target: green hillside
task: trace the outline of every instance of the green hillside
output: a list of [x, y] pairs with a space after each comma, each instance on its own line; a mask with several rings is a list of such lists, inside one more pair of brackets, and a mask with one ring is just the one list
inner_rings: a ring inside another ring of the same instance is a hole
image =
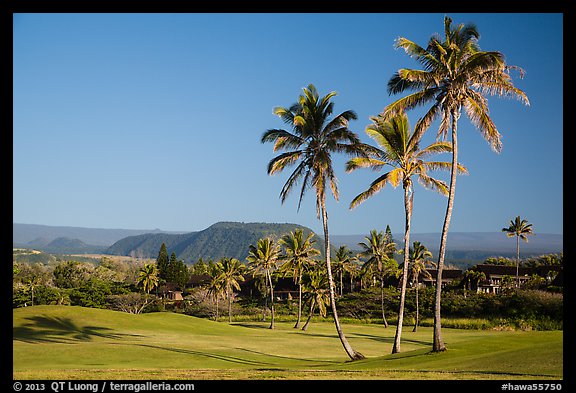
[[[269, 236], [277, 239], [286, 234], [298, 228], [303, 228], [305, 235], [313, 231], [311, 229], [295, 224], [219, 222], [202, 231], [185, 234], [148, 234], [128, 237], [115, 242], [106, 252], [113, 255], [141, 255], [148, 258], [156, 258], [161, 245], [165, 243], [169, 253], [175, 252], [178, 258], [190, 263], [196, 261], [201, 257], [206, 260], [211, 259], [215, 260], [225, 257], [230, 257], [244, 260], [248, 254], [249, 245], [254, 244], [261, 238]], [[316, 235], [317, 247], [322, 251], [324, 242]]]
[[13, 309], [13, 379], [257, 379], [278, 378], [301, 379], [504, 379], [508, 381], [518, 379], [538, 379], [561, 380], [563, 375], [563, 340], [561, 331], [479, 331], [444, 329], [444, 337], [449, 349], [444, 353], [430, 354], [432, 329], [422, 327], [417, 333], [405, 328], [401, 354], [390, 355], [395, 328], [385, 329], [380, 325], [342, 324], [352, 346], [366, 356], [365, 360], [349, 363], [330, 319], [314, 321], [307, 332], [292, 328], [292, 322], [279, 322], [275, 330], [267, 329], [268, 324], [263, 322], [223, 323], [172, 313], [156, 313], [137, 315], [107, 310], [65, 306], [36, 306]]

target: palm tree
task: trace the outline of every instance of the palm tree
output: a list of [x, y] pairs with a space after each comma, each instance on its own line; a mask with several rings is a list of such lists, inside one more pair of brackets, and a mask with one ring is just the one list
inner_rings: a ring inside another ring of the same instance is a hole
[[137, 280], [137, 285], [143, 286], [142, 287], [148, 296], [151, 290], [157, 286], [159, 282], [159, 272], [156, 264], [146, 264], [141, 268], [140, 268]]
[[508, 96], [517, 98], [529, 105], [527, 94], [513, 86], [510, 70], [515, 69], [520, 71], [520, 76], [523, 77], [523, 70], [515, 66], [507, 65], [502, 53], [495, 51], [481, 51], [478, 44], [479, 34], [474, 24], [463, 24], [453, 27], [451, 18], [445, 16], [444, 21], [444, 40], [438, 35], [432, 36], [426, 49], [403, 37], [398, 38], [395, 44], [396, 48], [401, 48], [423, 65], [425, 69], [399, 69], [388, 82], [388, 94], [394, 94], [412, 90], [412, 93], [388, 105], [383, 111], [382, 115], [386, 120], [399, 113], [432, 102], [432, 105], [414, 127], [418, 140], [435, 119], [441, 118], [437, 136], [445, 137], [450, 127], [453, 149], [450, 182], [446, 212], [443, 226], [437, 266], [438, 272], [436, 283], [433, 352], [444, 351], [446, 347], [441, 335], [441, 284], [448, 230], [452, 214], [456, 182], [458, 155], [457, 126], [463, 107], [467, 116], [478, 129], [494, 151], [499, 152], [502, 146], [499, 132], [489, 115], [488, 102], [485, 95]]
[[[431, 170], [447, 170], [451, 167], [449, 162], [432, 161], [424, 161], [428, 157], [435, 154], [451, 152], [453, 148], [449, 142], [435, 142], [420, 151], [419, 144], [419, 136], [415, 133], [411, 133], [406, 113], [399, 113], [388, 120], [384, 120], [382, 116], [372, 117], [373, 123], [367, 127], [366, 133], [376, 141], [380, 148], [373, 148], [369, 157], [356, 157], [347, 162], [347, 171], [351, 171], [362, 167], [377, 170], [389, 165], [395, 168], [374, 180], [368, 189], [354, 198], [349, 207], [353, 208], [382, 189], [386, 184], [390, 184], [395, 188], [401, 183], [404, 191], [405, 224], [404, 241], [404, 270], [401, 286], [401, 290], [396, 338], [392, 353], [400, 352], [400, 340], [402, 329], [404, 306], [409, 263], [410, 229], [414, 194], [412, 177], [417, 176], [418, 181], [423, 187], [437, 191], [443, 195], [448, 195], [447, 185], [443, 181], [435, 179], [427, 173]], [[459, 173], [468, 173], [464, 166], [458, 165]]]
[[215, 320], [217, 321], [219, 316], [219, 298], [224, 296], [224, 287], [222, 277], [222, 271], [223, 267], [220, 261], [214, 263], [210, 261], [207, 269], [210, 276], [211, 280], [208, 285], [207, 290], [207, 294], [211, 296], [215, 300], [216, 304]]
[[139, 313], [148, 305], [149, 301], [149, 297], [150, 291], [159, 285], [160, 278], [159, 275], [159, 271], [155, 263], [151, 263], [149, 264], [145, 264], [139, 271], [136, 283], [143, 288], [146, 293], [144, 304], [140, 308], [136, 313]]
[[283, 258], [284, 262], [279, 270], [285, 274], [291, 273], [294, 283], [298, 285], [299, 290], [298, 315], [294, 328], [298, 328], [301, 320], [302, 300], [302, 276], [304, 271], [315, 263], [312, 257], [320, 255], [320, 251], [314, 247], [315, 239], [313, 241], [314, 233], [310, 233], [304, 238], [303, 230], [299, 228], [292, 232], [284, 236], [279, 240], [279, 244], [283, 246], [285, 254]]
[[219, 262], [221, 266], [221, 273], [219, 277], [225, 292], [228, 299], [228, 307], [229, 323], [231, 323], [231, 305], [234, 289], [240, 290], [239, 282], [245, 281], [242, 274], [246, 268], [238, 259], [232, 258], [222, 258]]
[[270, 238], [264, 238], [258, 240], [256, 245], [249, 245], [249, 254], [247, 257], [249, 264], [253, 269], [253, 274], [258, 275], [262, 271], [264, 271], [266, 287], [269, 285], [270, 290], [271, 310], [271, 323], [269, 327], [270, 329], [274, 329], [275, 314], [274, 305], [274, 294], [271, 274], [272, 270], [276, 268], [276, 264], [280, 255], [280, 250], [278, 245], [274, 244], [274, 241]]
[[505, 232], [507, 237], [516, 237], [516, 241], [517, 245], [516, 250], [516, 286], [519, 287], [520, 286], [519, 279], [519, 264], [520, 260], [519, 247], [519, 240], [521, 239], [528, 243], [527, 235], [534, 235], [532, 228], [532, 224], [529, 224], [527, 220], [521, 220], [520, 216], [516, 216], [515, 220], [511, 220], [508, 228], [502, 228], [502, 232]]
[[370, 269], [376, 272], [380, 281], [381, 295], [381, 308], [383, 323], [386, 328], [389, 326], [385, 316], [384, 299], [384, 281], [387, 276], [395, 276], [398, 268], [397, 262], [388, 256], [391, 251], [395, 251], [395, 244], [387, 241], [382, 231], [378, 232], [374, 229], [370, 231], [370, 235], [365, 237], [366, 242], [357, 243], [362, 249], [358, 256], [367, 259], [363, 267], [366, 270]]
[[333, 261], [333, 269], [334, 273], [339, 275], [340, 292], [340, 296], [344, 295], [343, 294], [343, 277], [344, 273], [350, 273], [353, 268], [352, 266], [358, 259], [354, 256], [352, 251], [345, 245], [344, 246], [340, 246], [336, 252], [335, 257]]
[[310, 309], [308, 317], [302, 328], [303, 331], [306, 331], [308, 327], [314, 312], [316, 306], [318, 306], [319, 313], [322, 317], [326, 317], [326, 312], [329, 301], [329, 295], [327, 275], [326, 269], [322, 267], [316, 266], [315, 268], [307, 272], [307, 274], [303, 276], [303, 284], [308, 295], [310, 304]]
[[[473, 288], [470, 287], [475, 286], [476, 290], [478, 290], [478, 286], [481, 280], [485, 280], [486, 276], [484, 272], [473, 270], [475, 269], [469, 269], [465, 271], [464, 276], [464, 289], [466, 289], [466, 283], [467, 285], [469, 290]], [[464, 292], [465, 298], [466, 296], [466, 292]]]
[[270, 129], [263, 134], [261, 142], [274, 142], [274, 151], [287, 150], [273, 159], [268, 164], [268, 174], [272, 175], [282, 171], [287, 167], [296, 165], [296, 169], [291, 174], [281, 190], [280, 196], [282, 204], [298, 182], [302, 183], [298, 204], [299, 208], [307, 188], [314, 188], [316, 193], [316, 205], [317, 217], [322, 219], [325, 244], [325, 258], [329, 284], [331, 308], [336, 329], [341, 342], [348, 356], [353, 360], [365, 358], [364, 356], [353, 349], [346, 338], [340, 324], [336, 308], [334, 289], [330, 257], [330, 245], [328, 229], [328, 216], [326, 208], [326, 188], [329, 187], [335, 199], [338, 200], [337, 180], [333, 168], [331, 153], [344, 153], [354, 155], [362, 154], [363, 150], [358, 136], [348, 128], [349, 121], [357, 118], [355, 111], [347, 110], [328, 120], [333, 112], [334, 103], [330, 100], [338, 93], [332, 92], [320, 98], [315, 86], [311, 83], [300, 96], [298, 101], [289, 108], [277, 107], [273, 111], [291, 127], [291, 131], [280, 129]]
[[415, 324], [412, 332], [416, 332], [419, 324], [419, 277], [422, 276], [429, 278], [433, 278], [427, 269], [426, 264], [437, 265], [428, 258], [432, 258], [432, 253], [423, 245], [419, 241], [414, 241], [412, 249], [410, 251], [410, 273], [415, 289], [415, 299], [416, 307]]

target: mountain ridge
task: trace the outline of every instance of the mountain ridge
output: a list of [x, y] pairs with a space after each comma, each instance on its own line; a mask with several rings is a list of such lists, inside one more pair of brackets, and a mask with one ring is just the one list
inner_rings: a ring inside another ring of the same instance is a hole
[[[120, 255], [133, 255], [155, 258], [163, 241], [170, 252], [175, 252], [178, 257], [188, 262], [195, 262], [199, 257], [217, 259], [221, 257], [233, 257], [243, 260], [248, 253], [248, 245], [256, 242], [258, 238], [266, 235], [265, 227], [288, 225], [293, 227], [285, 227], [284, 232], [300, 227], [312, 232], [309, 228], [297, 224], [263, 223], [247, 223], [222, 221], [200, 231], [184, 232], [153, 230], [132, 230], [74, 227], [56, 227], [43, 225], [14, 223], [13, 246], [19, 248], [33, 248], [52, 253], [106, 253]], [[493, 256], [516, 257], [516, 243], [514, 238], [508, 238], [503, 232], [450, 232], [448, 236], [446, 260], [465, 265]], [[520, 252], [523, 257], [563, 252], [563, 234], [554, 234], [537, 233], [526, 242], [521, 241]], [[440, 233], [411, 233], [411, 243], [418, 240], [436, 256], [439, 248]], [[351, 250], [358, 251], [358, 242], [363, 242], [366, 235], [330, 235], [332, 249], [346, 244]], [[392, 233], [398, 248], [402, 247], [403, 233]], [[317, 235], [317, 247], [323, 251], [323, 238]], [[239, 237], [245, 240], [239, 242]]]

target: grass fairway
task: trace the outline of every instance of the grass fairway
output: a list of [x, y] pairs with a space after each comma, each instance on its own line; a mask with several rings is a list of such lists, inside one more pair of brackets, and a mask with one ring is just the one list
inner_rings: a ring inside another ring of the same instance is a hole
[[36, 306], [13, 309], [13, 379], [191, 379], [410, 379], [538, 379], [561, 380], [563, 376], [563, 337], [561, 331], [535, 332], [487, 331], [443, 329], [443, 334], [448, 350], [442, 353], [431, 353], [432, 328], [421, 328], [414, 334], [410, 326], [403, 329], [402, 353], [391, 355], [395, 331], [393, 325], [387, 329], [380, 325], [344, 324], [343, 329], [352, 346], [367, 357], [363, 361], [349, 362], [337, 336], [331, 319], [312, 323], [306, 333], [292, 327], [294, 323], [278, 323], [275, 330], [267, 329], [268, 323], [253, 322], [229, 324], [172, 313], [157, 313], [134, 315], [115, 311], [66, 306]]

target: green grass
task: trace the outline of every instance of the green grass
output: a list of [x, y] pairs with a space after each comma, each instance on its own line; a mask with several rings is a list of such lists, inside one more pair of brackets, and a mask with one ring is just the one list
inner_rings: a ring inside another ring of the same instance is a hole
[[431, 354], [432, 327], [421, 327], [415, 334], [408, 325], [403, 329], [402, 353], [391, 355], [396, 326], [387, 328], [374, 324], [343, 324], [344, 331], [352, 346], [367, 357], [363, 361], [349, 362], [330, 319], [312, 323], [307, 332], [292, 328], [293, 322], [278, 322], [274, 330], [267, 329], [269, 322], [218, 322], [172, 313], [155, 313], [135, 315], [115, 311], [66, 306], [35, 306], [13, 310], [13, 379], [326, 379], [544, 379], [559, 380], [563, 378], [563, 339], [561, 331], [506, 331], [442, 329], [448, 351]]

